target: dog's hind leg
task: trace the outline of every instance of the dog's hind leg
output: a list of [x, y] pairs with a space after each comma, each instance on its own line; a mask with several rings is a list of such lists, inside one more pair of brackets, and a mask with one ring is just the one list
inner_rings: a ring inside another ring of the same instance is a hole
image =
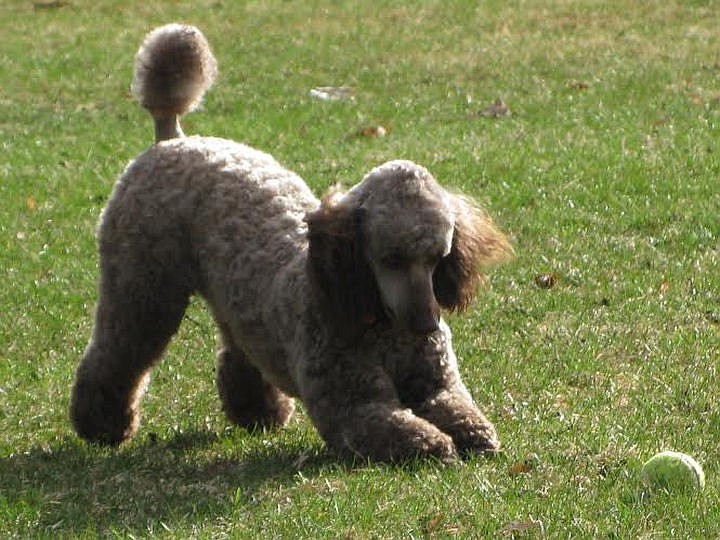
[[294, 400], [265, 380], [259, 370], [250, 364], [246, 356], [230, 339], [227, 332], [223, 332], [224, 346], [218, 353], [217, 377], [216, 381], [224, 412], [229, 420], [235, 424], [248, 430], [265, 429], [286, 425], [294, 410]]
[[71, 417], [75, 429], [80, 436], [92, 442], [115, 445], [132, 437], [139, 424], [139, 403], [148, 381], [150, 370], [160, 357], [168, 341], [178, 328], [188, 303], [191, 288], [170, 271], [163, 271], [162, 264], [153, 265], [147, 254], [115, 254], [101, 259], [100, 298], [97, 307], [92, 339], [77, 370], [71, 401]]

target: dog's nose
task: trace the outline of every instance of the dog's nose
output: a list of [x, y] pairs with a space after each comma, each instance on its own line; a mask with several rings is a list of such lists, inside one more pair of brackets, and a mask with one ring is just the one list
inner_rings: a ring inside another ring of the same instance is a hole
[[413, 333], [421, 335], [431, 334], [439, 329], [439, 316], [437, 316], [431, 312], [420, 314], [415, 314], [410, 321], [410, 328]]

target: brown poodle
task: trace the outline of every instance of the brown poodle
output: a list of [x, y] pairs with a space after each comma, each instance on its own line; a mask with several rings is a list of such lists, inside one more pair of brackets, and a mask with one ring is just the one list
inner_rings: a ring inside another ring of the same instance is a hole
[[264, 153], [225, 139], [183, 136], [178, 117], [195, 107], [215, 76], [216, 64], [204, 36], [193, 27], [170, 24], [148, 34], [136, 57], [133, 91], [155, 119], [157, 143], [131, 163], [118, 182], [103, 213], [98, 232], [101, 275], [94, 333], [77, 372], [70, 411], [76, 432], [87, 440], [116, 445], [133, 436], [139, 424], [139, 404], [151, 371], [183, 317], [191, 293], [205, 298], [223, 336], [216, 381], [228, 419], [246, 428], [282, 426], [293, 412], [293, 396], [302, 400], [312, 421], [329, 447], [341, 453], [379, 460], [394, 460], [427, 455], [450, 461], [460, 452], [497, 451], [499, 443], [492, 423], [480, 412], [461, 381], [448, 327], [441, 318], [440, 309], [465, 309], [483, 278], [478, 267], [504, 259], [512, 251], [506, 238], [471, 200], [447, 193], [425, 169], [409, 161], [393, 161], [376, 168], [347, 193], [333, 192], [319, 202], [303, 181]]

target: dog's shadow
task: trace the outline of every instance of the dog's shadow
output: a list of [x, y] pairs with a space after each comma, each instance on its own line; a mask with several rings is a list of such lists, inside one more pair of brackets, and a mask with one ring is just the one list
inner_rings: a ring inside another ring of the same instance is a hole
[[[177, 519], [202, 521], [219, 515], [232, 514], [234, 507], [257, 504], [267, 483], [289, 485], [315, 477], [325, 468], [345, 465], [317, 440], [308, 445], [255, 435], [247, 435], [248, 439], [234, 435], [226, 436], [204, 431], [179, 434], [162, 442], [151, 436], [143, 442], [131, 443], [128, 448], [106, 449], [89, 446], [69, 436], [54, 448], [37, 448], [0, 459], [0, 499], [11, 514], [17, 514], [18, 534], [72, 534], [113, 532], [145, 534], [172, 525]], [[239, 445], [237, 449], [228, 450], [226, 445]]]

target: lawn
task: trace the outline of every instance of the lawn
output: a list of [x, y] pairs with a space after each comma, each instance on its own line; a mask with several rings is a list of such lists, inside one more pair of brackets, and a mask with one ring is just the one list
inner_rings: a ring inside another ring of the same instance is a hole
[[[485, 538], [510, 537], [711, 538], [720, 536], [720, 381], [717, 366], [720, 340], [720, 12], [713, 0], [557, 0], [376, 2], [317, 0], [156, 2], [4, 0], [0, 8], [0, 463], [0, 537], [333, 538]], [[302, 410], [284, 431], [251, 434], [231, 428], [221, 413], [214, 386], [215, 329], [201, 301], [195, 301], [152, 381], [143, 405], [143, 423], [136, 439], [116, 451], [88, 446], [73, 434], [67, 412], [71, 379], [90, 335], [97, 277], [94, 228], [115, 179], [130, 160], [152, 142], [152, 123], [129, 95], [133, 56], [145, 32], [170, 20], [193, 23], [206, 33], [220, 64], [220, 77], [201, 110], [185, 119], [186, 132], [235, 138], [267, 151], [303, 176], [318, 194], [337, 182], [350, 186], [381, 161], [402, 156], [425, 165], [445, 185], [478, 198], [513, 239], [516, 258], [493, 272], [491, 282], [468, 313], [449, 317], [466, 385], [497, 427], [505, 449], [497, 458], [473, 458], [452, 467], [424, 461], [394, 466], [343, 462], [328, 453]], [[643, 461], [663, 448], [689, 452], [704, 466], [708, 481], [703, 495], [647, 493], [637, 480]], [[318, 86], [350, 86], [353, 99], [325, 102], [308, 94]], [[492, 116], [487, 109], [500, 98], [510, 114]]]

